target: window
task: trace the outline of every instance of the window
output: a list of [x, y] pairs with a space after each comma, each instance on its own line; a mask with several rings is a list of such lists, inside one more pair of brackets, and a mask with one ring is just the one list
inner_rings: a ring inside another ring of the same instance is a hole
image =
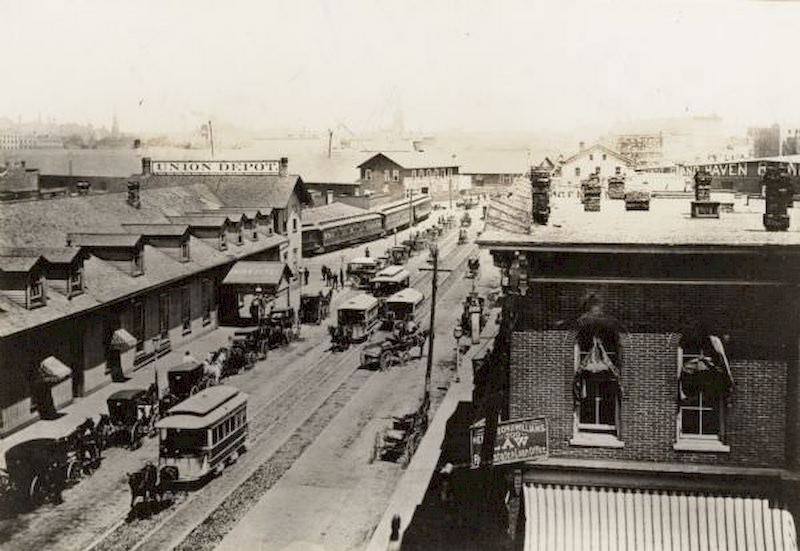
[[589, 156], [589, 160], [592, 161], [593, 161], [593, 154], [590, 154]]
[[236, 234], [237, 244], [241, 245], [244, 243], [243, 232], [241, 226], [240, 226]]
[[438, 169], [434, 169], [433, 172], [433, 176], [436, 178], [440, 177], [439, 176], [439, 171]]
[[417, 177], [417, 173], [416, 169], [413, 169], [411, 172], [411, 176], [412, 178], [416, 178]]
[[684, 388], [684, 392], [689, 391], [681, 402], [679, 414], [679, 438], [719, 439], [721, 428], [721, 399], [705, 391], [701, 388], [696, 387], [692, 389]]
[[186, 285], [186, 286], [181, 287], [181, 313], [182, 327], [184, 334], [190, 333], [192, 328], [191, 327], [191, 291], [190, 286]]
[[620, 166], [616, 166], [615, 169], [615, 174], [616, 176], [620, 176], [622, 172], [622, 170]]
[[83, 270], [81, 266], [75, 266], [70, 272], [68, 284], [69, 286], [69, 295], [71, 296], [77, 294], [83, 293]]
[[575, 175], [576, 177], [580, 177], [581, 174], [580, 167], [575, 167]]
[[605, 377], [587, 378], [585, 385], [585, 396], [580, 402], [578, 423], [580, 431], [616, 433], [616, 425], [617, 382]]
[[390, 170], [386, 169], [383, 172], [383, 177], [385, 182], [388, 182], [390, 179]]
[[169, 332], [169, 293], [163, 293], [159, 295], [158, 303], [159, 313], [159, 335], [163, 338], [168, 338]]
[[293, 233], [296, 233], [298, 230], [298, 223], [296, 218], [294, 218], [292, 219]]
[[37, 276], [31, 278], [29, 285], [28, 292], [29, 307], [41, 306], [45, 304], [44, 278]]
[[601, 173], [601, 168], [600, 166], [596, 166], [595, 169], [595, 174], [600, 175]]
[[143, 252], [141, 249], [137, 249], [134, 254], [132, 264], [133, 262], [132, 275], [136, 276], [144, 274], [144, 265]]
[[144, 350], [145, 330], [145, 323], [144, 302], [140, 300], [133, 304], [133, 336], [137, 339], [136, 348], [136, 352], [141, 352]]
[[207, 278], [204, 278], [201, 283], [202, 321], [204, 326], [211, 323], [212, 297], [212, 291], [211, 280]]
[[364, 174], [365, 180], [370, 181], [372, 180], [372, 170], [370, 169], [365, 169]]
[[604, 154], [602, 154], [602, 159], [603, 161], [607, 160], [607, 156], [604, 152]]
[[433, 176], [432, 175], [432, 171], [431, 169], [427, 169], [426, 175], [429, 177]]
[[218, 238], [219, 240], [219, 249], [222, 250], [226, 250], [227, 248], [227, 242], [224, 230], [222, 231], [221, 231]]
[[190, 253], [189, 242], [190, 241], [186, 240], [181, 242], [180, 249], [180, 255], [181, 261], [186, 262], [190, 261]]
[[400, 175], [399, 170], [395, 169], [392, 172], [392, 179], [394, 182], [398, 182], [400, 178]]

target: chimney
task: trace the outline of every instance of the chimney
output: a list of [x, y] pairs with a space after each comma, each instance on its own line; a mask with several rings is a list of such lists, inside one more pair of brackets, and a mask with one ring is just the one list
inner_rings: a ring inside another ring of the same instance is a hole
[[696, 172], [694, 177], [695, 187], [695, 200], [691, 204], [691, 218], [719, 218], [719, 202], [711, 201], [710, 196], [710, 192], [712, 177], [704, 168], [699, 168]]
[[548, 221], [550, 212], [549, 202], [550, 186], [551, 181], [549, 173], [546, 169], [532, 167], [530, 173], [530, 178], [532, 189], [532, 200], [533, 209], [532, 216], [534, 224], [539, 225], [546, 225]]
[[142, 175], [150, 175], [152, 171], [152, 161], [150, 157], [143, 157], [142, 160]]
[[286, 157], [281, 157], [280, 159], [279, 170], [279, 176], [283, 177], [288, 176], [288, 158]]
[[131, 181], [127, 183], [128, 192], [127, 199], [127, 203], [131, 206], [137, 209], [141, 209], [140, 196], [140, 186], [139, 182]]
[[777, 166], [768, 166], [763, 178], [766, 202], [765, 207], [766, 212], [763, 216], [763, 223], [767, 231], [785, 231], [789, 228], [790, 220], [787, 209], [793, 205], [793, 188], [790, 182], [788, 174], [785, 170]]

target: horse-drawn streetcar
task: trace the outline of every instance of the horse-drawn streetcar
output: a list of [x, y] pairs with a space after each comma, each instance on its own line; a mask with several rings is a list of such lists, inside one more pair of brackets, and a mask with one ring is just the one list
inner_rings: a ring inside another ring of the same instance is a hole
[[424, 300], [424, 295], [419, 291], [413, 288], [409, 287], [397, 292], [387, 298], [384, 303], [381, 324], [381, 329], [388, 330], [392, 330], [396, 322], [400, 321], [404, 323], [415, 319], [418, 312]]
[[327, 294], [320, 291], [317, 293], [302, 293], [300, 300], [299, 315], [301, 323], [311, 323], [319, 325], [321, 321], [329, 316], [330, 310], [330, 306], [332, 295], [332, 290], [329, 290]]
[[370, 284], [372, 295], [379, 298], [391, 295], [402, 289], [410, 287], [410, 275], [408, 271], [400, 266], [390, 266], [378, 272], [372, 279]]

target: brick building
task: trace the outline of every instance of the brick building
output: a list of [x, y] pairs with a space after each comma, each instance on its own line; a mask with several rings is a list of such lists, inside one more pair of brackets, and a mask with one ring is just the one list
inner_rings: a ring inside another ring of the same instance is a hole
[[[231, 179], [171, 182], [145, 175], [129, 192], [93, 194], [38, 201], [0, 204], [0, 435], [8, 434], [45, 414], [35, 383], [39, 373], [55, 360], [67, 367], [69, 397], [84, 395], [154, 361], [166, 352], [218, 327], [219, 286], [237, 260], [280, 261], [288, 258], [289, 237], [275, 231], [290, 226], [292, 218], [278, 209], [256, 208], [274, 191], [246, 193], [253, 183]], [[300, 201], [290, 188], [284, 205], [290, 206]]]
[[459, 164], [453, 155], [439, 155], [422, 152], [392, 152], [388, 153], [378, 153], [358, 165], [362, 187], [362, 193], [382, 194], [394, 199], [401, 198], [408, 189], [425, 194], [447, 193], [451, 188], [454, 193], [469, 188], [469, 178], [459, 176]]
[[795, 232], [766, 232], [759, 213], [743, 213], [715, 220], [692, 220], [685, 201], [659, 200], [646, 213], [607, 209], [600, 213], [585, 213], [571, 203], [554, 210], [549, 226], [536, 226], [533, 236], [490, 231], [480, 238], [502, 272], [506, 324], [504, 361], [491, 365], [496, 386], [488, 401], [503, 420], [543, 417], [547, 420], [548, 456], [511, 467], [522, 472], [527, 523], [525, 530], [525, 549], [550, 548], [558, 541], [580, 548], [626, 548], [643, 549], [797, 549], [793, 517], [799, 513], [800, 477], [800, 377], [797, 285], [800, 281], [800, 239]]

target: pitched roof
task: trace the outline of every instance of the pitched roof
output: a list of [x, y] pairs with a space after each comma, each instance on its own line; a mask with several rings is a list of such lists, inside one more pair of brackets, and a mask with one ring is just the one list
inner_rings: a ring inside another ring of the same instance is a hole
[[29, 272], [35, 265], [41, 261], [41, 257], [39, 256], [32, 257], [20, 256], [0, 256], [0, 271], [5, 272], [12, 273]]
[[238, 210], [228, 211], [224, 213], [216, 210], [205, 210], [207, 211], [195, 212], [185, 212], [186, 216], [196, 217], [197, 216], [203, 216], [220, 217], [220, 215], [224, 215], [230, 222], [237, 224], [242, 222], [245, 214]]
[[184, 235], [190, 230], [187, 224], [165, 224], [161, 223], [145, 224], [139, 224], [123, 223], [122, 226], [124, 230], [130, 233], [151, 237], [175, 237]]
[[141, 240], [141, 234], [123, 233], [74, 233], [70, 232], [67, 236], [68, 243], [74, 247], [134, 247], [138, 246]]
[[370, 157], [357, 166], [360, 168], [369, 163], [377, 157], [382, 156], [396, 163], [405, 169], [433, 168], [450, 167], [459, 167], [461, 163], [457, 157], [443, 153], [412, 152], [396, 152], [378, 153]]
[[311, 225], [361, 216], [371, 213], [367, 210], [339, 202], [336, 202], [316, 207], [303, 209], [302, 214], [303, 225]]
[[51, 263], [57, 264], [60, 263], [70, 263], [78, 256], [82, 254], [82, 249], [75, 247], [0, 247], [0, 256], [17, 257], [36, 257], [41, 256]]
[[567, 158], [563, 162], [564, 164], [568, 163], [583, 155], [587, 155], [593, 151], [597, 150], [615, 157], [621, 161], [629, 165], [633, 162], [621, 154], [600, 143], [596, 143], [579, 151]]
[[229, 219], [226, 215], [218, 216], [199, 214], [194, 215], [178, 216], [168, 216], [168, 219], [174, 224], [186, 225], [192, 227], [209, 227], [211, 228], [222, 227], [227, 224]]

